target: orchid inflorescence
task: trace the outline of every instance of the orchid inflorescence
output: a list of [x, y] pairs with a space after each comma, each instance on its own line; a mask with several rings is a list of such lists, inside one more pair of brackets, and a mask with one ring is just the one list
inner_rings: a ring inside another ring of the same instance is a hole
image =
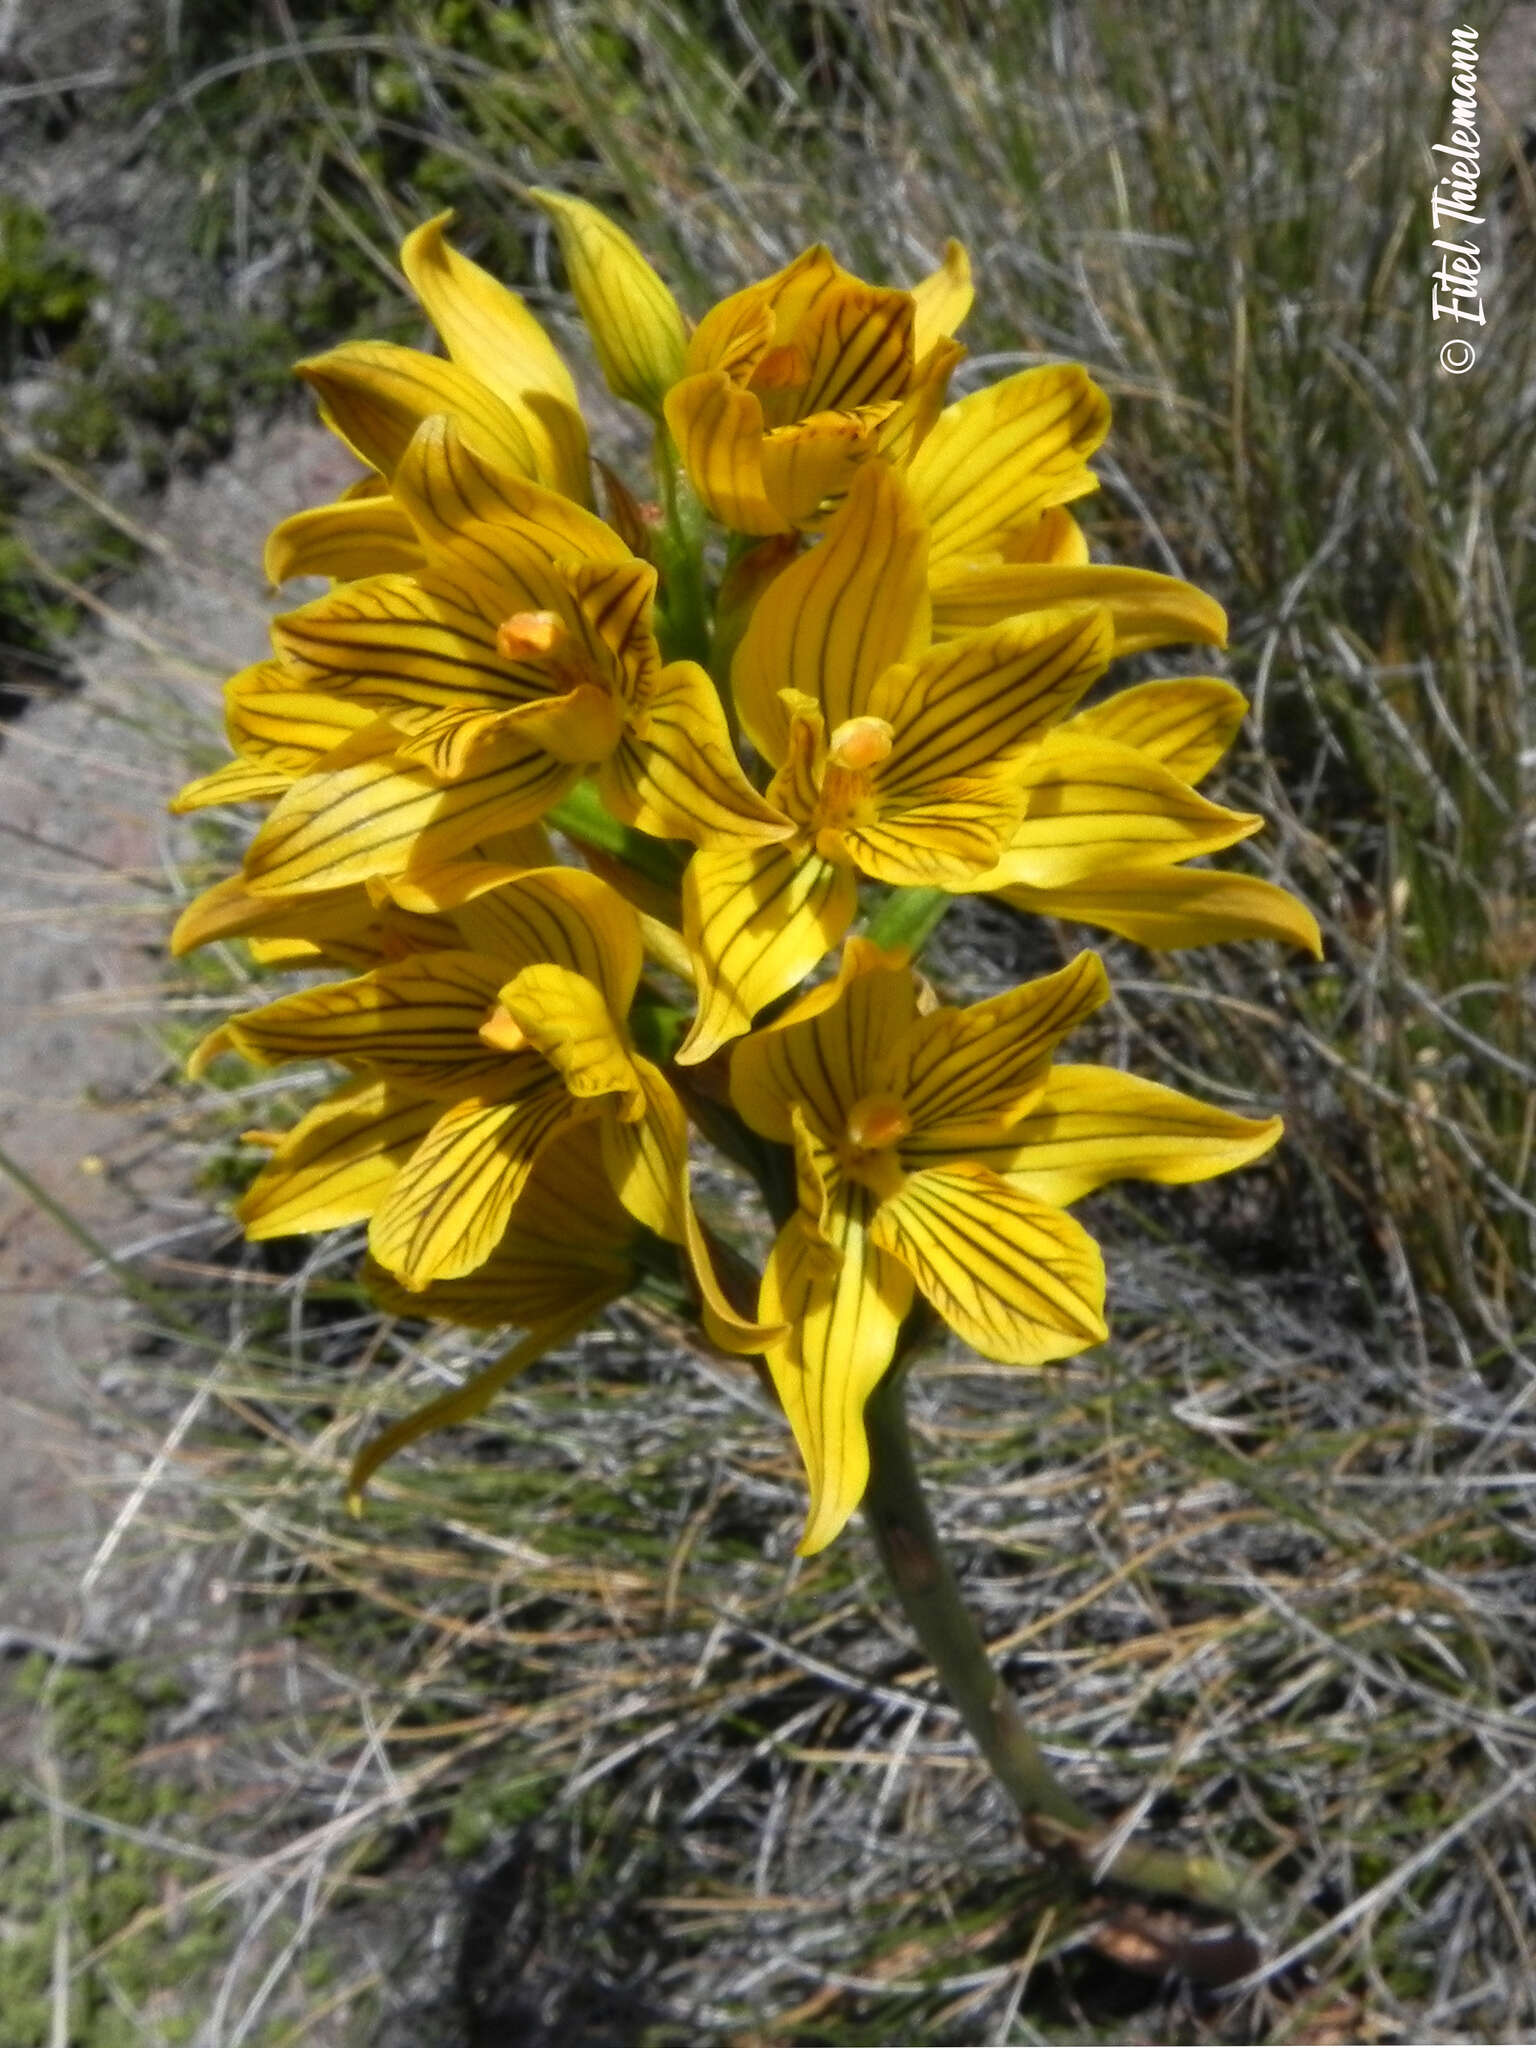
[[[913, 956], [953, 896], [982, 893], [1163, 949], [1258, 936], [1319, 949], [1311, 914], [1272, 882], [1188, 863], [1246, 839], [1262, 822], [1197, 793], [1244, 716], [1240, 693], [1211, 676], [1146, 681], [1080, 707], [1117, 655], [1226, 636], [1221, 607], [1177, 577], [1094, 563], [1068, 505], [1090, 490], [1109, 405], [1081, 366], [1034, 367], [948, 402], [973, 286], [959, 244], [911, 291], [864, 284], [819, 245], [689, 322], [629, 237], [587, 203], [539, 191], [604, 378], [654, 423], [655, 502], [591, 459], [573, 378], [523, 302], [448, 243], [446, 214], [406, 238], [402, 268], [448, 353], [352, 342], [299, 366], [329, 424], [367, 468], [339, 501], [284, 519], [267, 544], [271, 578], [327, 576], [328, 592], [273, 622], [273, 652], [226, 686], [233, 762], [183, 789], [175, 807], [269, 802], [240, 870], [186, 907], [174, 948], [242, 936], [259, 962], [346, 972], [229, 1020], [194, 1056], [335, 1062], [345, 1081], [287, 1132], [249, 1134], [269, 1155], [237, 1211], [252, 1238], [369, 1225], [368, 1284], [387, 1309], [524, 1334], [492, 1367], [374, 1439], [353, 1467], [354, 1496], [384, 1457], [434, 1426], [478, 1412], [513, 1374], [658, 1269], [685, 1279], [713, 1344], [764, 1361], [809, 1478], [804, 1553], [830, 1543], [861, 1499], [870, 1467], [863, 1412], [922, 1304], [985, 1358], [1026, 1366], [1071, 1356], [1105, 1337], [1103, 1259], [1069, 1207], [1113, 1178], [1198, 1181], [1259, 1157], [1281, 1131], [1108, 1066], [1055, 1061], [1057, 1045], [1109, 995], [1097, 955], [966, 1008], [941, 1003]], [[758, 1176], [778, 1231], [760, 1280], [700, 1222], [689, 1187], [691, 1127]]]

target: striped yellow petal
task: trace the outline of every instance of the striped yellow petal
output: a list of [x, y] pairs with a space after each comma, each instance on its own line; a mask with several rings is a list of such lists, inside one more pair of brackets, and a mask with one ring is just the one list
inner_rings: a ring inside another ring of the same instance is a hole
[[819, 295], [795, 323], [793, 343], [806, 372], [770, 395], [766, 410], [770, 424], [898, 400], [905, 396], [913, 371], [914, 299], [910, 293], [869, 285], [846, 275]]
[[835, 1270], [839, 1255], [829, 1231], [833, 1202], [846, 1178], [836, 1146], [822, 1135], [799, 1100], [790, 1102], [790, 1117], [795, 1164], [797, 1209], [815, 1248], [819, 1249], [829, 1272]]
[[1073, 886], [1109, 870], [1170, 863], [1194, 855], [1217, 851], [1261, 829], [1263, 819], [1210, 804], [1158, 763], [1134, 749], [1109, 741], [1077, 738], [1059, 729], [1046, 737], [1019, 770], [1025, 795], [1024, 816], [1012, 842], [997, 866], [968, 886], [988, 890], [1021, 883], [1035, 889]]
[[1109, 401], [1079, 365], [1066, 364], [1025, 371], [973, 394], [943, 412], [907, 472], [912, 492], [932, 530], [931, 563], [936, 576], [954, 562], [993, 551], [1002, 533], [1025, 524], [1047, 506], [1067, 502], [1098, 487], [1086, 462], [1109, 430]]
[[[345, 921], [339, 911], [315, 921], [313, 928], [304, 914], [305, 906], [314, 899], [301, 896], [289, 899], [259, 899], [287, 905], [286, 929], [253, 933], [246, 943], [256, 964], [286, 967], [343, 968], [362, 973], [421, 952], [461, 949], [464, 940], [447, 918], [410, 914], [388, 903], [377, 906], [366, 924], [357, 915]], [[357, 885], [358, 894], [367, 894], [366, 885]]]
[[700, 1007], [692, 1029], [675, 1056], [679, 1064], [697, 1063], [747, 1029], [757, 1010], [792, 988], [844, 936], [857, 910], [857, 884], [854, 869], [828, 862], [800, 842], [790, 844], [701, 850], [693, 856], [683, 880], [684, 933], [695, 962]]
[[296, 365], [297, 373], [318, 393], [325, 418], [363, 461], [390, 479], [422, 420], [439, 414], [451, 417], [469, 445], [490, 463], [522, 477], [534, 474], [535, 453], [519, 415], [467, 369], [416, 350], [380, 342], [350, 342]]
[[1185, 784], [1196, 785], [1215, 766], [1235, 738], [1248, 708], [1245, 698], [1231, 684], [1209, 677], [1155, 680], [1122, 691], [1072, 718], [1068, 730], [1074, 735], [1114, 741], [1132, 747], [1160, 763]]
[[846, 942], [836, 977], [799, 997], [779, 1018], [734, 1047], [731, 1060], [731, 1099], [739, 1114], [758, 1134], [781, 1143], [791, 1143], [797, 1107], [825, 1141], [837, 1142], [855, 1103], [874, 1089], [882, 1063], [916, 1022], [916, 986], [905, 951], [884, 951], [860, 936]]
[[424, 1292], [403, 1293], [393, 1276], [369, 1260], [361, 1277], [383, 1305], [398, 1313], [439, 1317], [473, 1328], [496, 1328], [515, 1323], [531, 1324], [558, 1315], [577, 1275], [630, 1271], [635, 1222], [615, 1195], [602, 1150], [599, 1122], [581, 1123], [540, 1154], [507, 1230], [487, 1262], [472, 1274], [436, 1283]]
[[1312, 912], [1286, 889], [1253, 875], [1201, 868], [1147, 866], [1097, 873], [1091, 880], [1064, 888], [1035, 890], [1016, 886], [998, 891], [1003, 900], [1026, 912], [1063, 918], [1106, 929], [1153, 950], [1175, 950], [1236, 940], [1268, 938], [1299, 947], [1318, 959], [1324, 957], [1321, 934]]
[[599, 988], [612, 1015], [622, 1018], [629, 1009], [642, 968], [643, 954], [638, 917], [609, 884], [579, 869], [551, 866], [514, 874], [493, 865], [483, 870], [446, 868], [392, 886], [399, 899], [410, 904], [425, 900], [452, 906], [455, 919], [472, 948], [499, 961], [503, 982], [521, 968], [545, 962], [566, 968]]
[[1080, 602], [1106, 607], [1114, 627], [1116, 657], [1183, 641], [1224, 646], [1227, 638], [1227, 615], [1216, 601], [1181, 579], [1137, 568], [1070, 563], [971, 562], [955, 559], [934, 577], [932, 599], [935, 637], [944, 638], [1040, 608]]
[[758, 1310], [764, 1321], [786, 1325], [785, 1338], [767, 1350], [767, 1363], [806, 1470], [810, 1494], [809, 1516], [797, 1550], [811, 1556], [835, 1539], [862, 1498], [868, 1482], [869, 1452], [863, 1417], [866, 1401], [891, 1363], [900, 1326], [914, 1295], [908, 1272], [877, 1245], [871, 1231], [876, 1199], [870, 1190], [850, 1182], [831, 1205], [826, 1226], [838, 1263], [829, 1271], [824, 1247], [812, 1239], [798, 1214], [783, 1227], [767, 1261]]
[[629, 562], [633, 559], [617, 533], [588, 510], [486, 455], [453, 417], [434, 417], [420, 423], [393, 476], [392, 491], [410, 517], [420, 540], [447, 574], [468, 578], [508, 607], [497, 619], [519, 609], [544, 609], [560, 586], [549, 579], [553, 564], [566, 561]]
[[590, 204], [552, 191], [535, 188], [528, 194], [552, 220], [566, 266], [570, 288], [588, 328], [602, 373], [614, 394], [659, 417], [664, 394], [682, 377], [687, 338], [684, 319], [671, 293], [628, 236]]
[[266, 576], [275, 586], [295, 577], [325, 575], [344, 582], [388, 572], [414, 572], [426, 562], [405, 512], [390, 497], [368, 496], [302, 511], [281, 521], [268, 536], [263, 563]]
[[367, 705], [343, 701], [323, 690], [305, 689], [302, 677], [280, 663], [264, 663], [240, 672], [225, 685], [225, 726], [232, 747], [244, 760], [286, 773], [290, 780], [308, 771], [348, 739], [373, 723], [373, 712]]
[[509, 706], [543, 698], [551, 692], [548, 674], [532, 662], [512, 659], [500, 652], [497, 639], [498, 620], [453, 583], [428, 571], [419, 576], [383, 575], [347, 584], [273, 621], [273, 638], [294, 683], [385, 712], [404, 706]]
[[173, 815], [184, 815], [200, 809], [251, 802], [265, 802], [281, 796], [292, 785], [294, 773], [260, 763], [241, 760], [229, 763], [205, 776], [196, 778], [184, 785], [168, 803], [167, 808]]
[[518, 414], [531, 447], [533, 476], [580, 504], [590, 502], [590, 484], [586, 434], [574, 381], [548, 336], [520, 298], [447, 243], [444, 231], [454, 216], [446, 211], [414, 230], [402, 244], [401, 263], [409, 283], [455, 362], [469, 371]]
[[767, 493], [763, 467], [765, 420], [759, 396], [739, 386], [725, 370], [709, 370], [685, 378], [667, 394], [665, 421], [695, 492], [715, 518], [735, 532], [762, 536], [788, 533], [792, 526]]
[[246, 882], [258, 893], [305, 892], [441, 864], [490, 831], [530, 822], [553, 806], [579, 778], [580, 769], [516, 741], [488, 748], [462, 780], [442, 786], [423, 770], [397, 767], [387, 732], [376, 752], [298, 781], [282, 798], [246, 852]]
[[872, 780], [883, 796], [929, 789], [942, 779], [974, 773], [1010, 759], [1068, 713], [1107, 665], [1112, 651], [1111, 627], [1102, 611], [1056, 609], [1013, 621], [927, 649], [914, 663], [894, 666], [876, 685], [867, 704], [868, 715], [885, 717], [896, 731], [891, 755], [873, 771]]
[[568, 592], [576, 631], [593, 671], [607, 679], [625, 705], [637, 713], [661, 668], [660, 656], [653, 629], [653, 603], [659, 575], [651, 563], [635, 559], [616, 561], [579, 561], [561, 565], [560, 574]]
[[747, 780], [735, 756], [718, 693], [706, 672], [694, 662], [680, 661], [660, 671], [644, 692], [623, 738], [598, 777], [598, 788], [608, 809], [622, 821], [653, 836], [686, 839], [699, 846], [784, 839], [794, 827]]
[[624, 735], [622, 708], [606, 686], [583, 681], [562, 694], [519, 706], [503, 715], [501, 727], [508, 739], [515, 737], [536, 746], [559, 761], [588, 767], [606, 760]]
[[540, 1154], [551, 1142], [602, 1110], [599, 1101], [578, 1103], [568, 1095], [558, 1075], [541, 1061], [528, 1061], [525, 1091], [513, 1100], [488, 1104], [472, 1098], [455, 1104], [443, 1113], [397, 1176], [371, 1221], [368, 1246], [376, 1261], [416, 1292], [434, 1280], [455, 1279], [483, 1265], [499, 1243]]
[[306, 936], [316, 940], [360, 934], [377, 919], [377, 911], [363, 886], [355, 885], [296, 899], [254, 895], [247, 887], [243, 876], [236, 874], [208, 888], [186, 906], [171, 933], [170, 948], [173, 958], [217, 940], [258, 935], [281, 937]]
[[583, 766], [602, 758], [621, 730], [612, 700], [606, 691], [587, 685], [563, 695], [495, 710], [418, 706], [390, 710], [389, 719], [397, 735], [396, 758], [400, 765], [420, 766], [438, 783], [455, 782], [471, 772], [477, 756], [495, 743], [517, 738], [563, 761]]
[[509, 1063], [508, 1055], [485, 1044], [477, 1033], [496, 1005], [503, 975], [498, 962], [464, 951], [440, 951], [392, 963], [351, 980], [304, 989], [232, 1020], [225, 1027], [234, 1046], [250, 1059], [266, 1063], [305, 1058], [332, 1059], [432, 1093], [466, 1093], [474, 1085], [486, 1089]]
[[1066, 968], [964, 1009], [942, 1008], [918, 1018], [897, 1046], [885, 1056], [869, 1085], [869, 1092], [890, 1095], [902, 1101], [913, 1131], [899, 1146], [904, 1162], [962, 1155], [974, 1135], [1004, 1128], [1024, 1114], [1045, 1083], [1052, 1051], [1062, 1038], [1108, 999], [1110, 986], [1099, 958], [1083, 951]]
[[730, 295], [703, 315], [690, 336], [685, 357], [685, 371], [689, 377], [717, 371], [726, 373], [734, 383], [745, 384], [756, 366], [772, 345], [776, 331], [771, 294], [760, 284]]
[[926, 534], [917, 510], [897, 474], [882, 462], [864, 463], [819, 545], [784, 569], [772, 585], [772, 601], [758, 603], [734, 660], [733, 685], [740, 722], [759, 752], [777, 766], [786, 758], [789, 721], [780, 693], [790, 688], [819, 704], [829, 730], [863, 711], [876, 680], [894, 663], [913, 660], [929, 643], [929, 608], [926, 585]]
[[[1021, 814], [1021, 794], [1003, 773], [954, 779], [917, 793], [889, 796], [877, 786], [870, 815], [835, 829], [835, 845], [868, 877], [898, 887], [963, 887], [969, 878], [992, 869], [1009, 842]], [[820, 845], [834, 835], [821, 834]]]
[[1270, 1150], [1284, 1132], [1280, 1117], [1255, 1120], [1229, 1112], [1157, 1083], [1100, 1065], [1055, 1065], [1040, 1099], [1008, 1136], [1009, 1152], [988, 1153], [989, 1163], [1014, 1187], [1044, 1202], [1063, 1208], [1111, 1181], [1130, 1178], [1177, 1185], [1208, 1179], [1248, 1164]]
[[253, 1240], [340, 1228], [371, 1217], [397, 1173], [441, 1112], [441, 1103], [370, 1077], [352, 1082], [313, 1109], [281, 1140], [235, 1209], [246, 1235]]
[[912, 343], [915, 356], [921, 360], [937, 340], [953, 335], [969, 313], [974, 297], [970, 261], [963, 245], [952, 237], [946, 242], [941, 266], [914, 286], [910, 294], [914, 305]]
[[1003, 1181], [985, 1166], [963, 1161], [914, 1173], [897, 1194], [883, 1203], [869, 1225], [871, 1244], [902, 1263], [924, 1296], [958, 1335], [983, 1356], [1009, 1364], [1038, 1364], [1072, 1355], [1104, 1339], [1105, 1274], [1099, 1249], [1080, 1225], [1060, 1210]]

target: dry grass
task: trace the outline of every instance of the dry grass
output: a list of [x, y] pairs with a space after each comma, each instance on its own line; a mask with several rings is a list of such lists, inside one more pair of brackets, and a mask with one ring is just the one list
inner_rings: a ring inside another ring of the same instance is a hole
[[[1056, 1761], [1106, 1815], [1253, 1858], [1276, 1889], [1264, 1983], [1222, 2003], [1134, 1979], [1095, 1949], [1092, 1919], [1051, 1897], [896, 1622], [860, 1537], [796, 1565], [799, 1486], [783, 1433], [751, 1380], [690, 1354], [655, 1303], [632, 1303], [466, 1431], [390, 1467], [361, 1526], [341, 1515], [340, 1474], [364, 1433], [470, 1368], [468, 1340], [376, 1319], [351, 1290], [352, 1247], [259, 1261], [219, 1224], [140, 1249], [159, 1298], [133, 1311], [140, 1353], [108, 1407], [137, 1474], [99, 1575], [204, 1615], [211, 1638], [142, 1768], [191, 1790], [141, 1848], [174, 1876], [132, 1922], [68, 1942], [68, 1971], [131, 2040], [171, 2038], [117, 1969], [127, 1952], [216, 1913], [184, 2004], [203, 2043], [650, 2043], [1520, 2039], [1535, 2033], [1531, 1271], [1536, 1270], [1529, 978], [1530, 520], [1536, 339], [1519, 312], [1530, 182], [1512, 184], [1484, 364], [1454, 387], [1434, 369], [1422, 203], [1442, 84], [1437, 18], [1369, 8], [1344, 29], [1300, 6], [1180, 4], [1155, 38], [1141, 9], [1004, 3], [541, 9], [548, 60], [521, 85], [479, 55], [484, 13], [289, 19], [222, 76], [193, 68], [140, 122], [189, 128], [240, 78], [245, 173], [289, 200], [294, 262], [339, 218], [366, 274], [431, 196], [422, 164], [465, 167], [467, 228], [520, 275], [528, 228], [509, 191], [583, 137], [582, 189], [629, 199], [643, 240], [713, 288], [823, 231], [877, 273], [912, 275], [952, 227], [971, 242], [985, 282], [971, 366], [979, 377], [1047, 353], [1083, 356], [1118, 399], [1097, 535], [1116, 552], [1209, 584], [1233, 614], [1232, 673], [1255, 697], [1254, 743], [1228, 784], [1274, 819], [1265, 857], [1323, 910], [1330, 959], [1316, 972], [1255, 947], [1158, 962], [1120, 946], [1107, 1046], [1142, 1069], [1287, 1110], [1287, 1153], [1228, 1188], [1105, 1200], [1092, 1220], [1112, 1250], [1114, 1342], [1069, 1369], [1027, 1378], [935, 1358], [918, 1378], [919, 1445], [970, 1593]], [[957, 991], [1016, 978], [1069, 942], [983, 906], [944, 927], [934, 966]], [[228, 1172], [229, 1132], [296, 1094], [268, 1078], [172, 1138], [180, 1174]], [[124, 1824], [63, 1782], [52, 1786], [58, 1858]], [[185, 995], [202, 1013], [249, 1000], [248, 970], [230, 953]], [[186, 841], [178, 886], [192, 887], [210, 850]]]

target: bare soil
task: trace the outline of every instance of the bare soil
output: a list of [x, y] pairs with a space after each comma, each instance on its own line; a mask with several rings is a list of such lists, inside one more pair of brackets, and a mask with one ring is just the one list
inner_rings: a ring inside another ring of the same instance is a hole
[[[178, 1107], [164, 1032], [177, 1013], [164, 996], [166, 931], [186, 888], [179, 871], [189, 832], [166, 818], [165, 800], [186, 776], [189, 751], [217, 751], [220, 680], [265, 651], [265, 620], [275, 605], [256, 564], [260, 536], [281, 513], [335, 494], [354, 467], [323, 429], [295, 419], [252, 436], [230, 461], [198, 479], [180, 478], [154, 509], [151, 564], [103, 608], [100, 631], [78, 657], [87, 681], [79, 691], [37, 698], [6, 730], [0, 765], [0, 1012], [6, 1027], [0, 1082], [0, 1145], [46, 1196], [117, 1258], [174, 1257], [179, 1238], [206, 1231], [209, 1205], [188, 1185], [188, 1162], [177, 1155]], [[0, 1187], [0, 1498], [0, 1646], [13, 1650], [72, 1637], [94, 1644], [112, 1621], [81, 1597], [82, 1577], [114, 1514], [111, 1382], [131, 1340], [131, 1308], [101, 1258], [14, 1177]], [[132, 1485], [132, 1460], [115, 1476]]]

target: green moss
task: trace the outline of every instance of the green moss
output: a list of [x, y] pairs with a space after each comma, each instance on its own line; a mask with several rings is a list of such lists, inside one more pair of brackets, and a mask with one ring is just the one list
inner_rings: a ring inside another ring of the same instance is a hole
[[47, 216], [33, 206], [0, 196], [0, 361], [9, 375], [20, 358], [53, 352], [80, 330], [89, 314], [100, 283], [90, 266], [58, 242]]
[[[135, 2012], [156, 2011], [168, 1988], [175, 1987], [182, 2012], [156, 2019], [157, 2040], [191, 2042], [238, 1935], [230, 1909], [205, 1903], [186, 1904], [175, 1921], [156, 1917], [173, 1883], [187, 1891], [207, 1875], [206, 1866], [135, 1836], [195, 1839], [202, 1831], [199, 1798], [145, 1755], [158, 1738], [157, 1719], [184, 1700], [184, 1689], [172, 1674], [140, 1662], [51, 1674], [47, 1659], [29, 1658], [9, 1678], [14, 1698], [43, 1712], [65, 1799], [92, 1819], [65, 1825], [63, 1870], [59, 1869], [48, 1815], [17, 1776], [0, 1778], [0, 2038], [3, 2048], [45, 2048], [53, 2039], [53, 1955], [61, 1896], [66, 1902], [72, 1956], [100, 1953], [73, 1981], [69, 2017], [72, 2048], [141, 2048], [145, 2038]], [[321, 1950], [313, 1954], [305, 1981], [313, 1987], [332, 1981], [333, 1963]], [[142, 1930], [124, 1933], [142, 1917]]]
[[459, 1791], [450, 1810], [443, 1842], [444, 1853], [455, 1860], [476, 1856], [498, 1838], [542, 1815], [560, 1788], [560, 1776], [548, 1774], [507, 1778], [495, 1766], [470, 1777]]

